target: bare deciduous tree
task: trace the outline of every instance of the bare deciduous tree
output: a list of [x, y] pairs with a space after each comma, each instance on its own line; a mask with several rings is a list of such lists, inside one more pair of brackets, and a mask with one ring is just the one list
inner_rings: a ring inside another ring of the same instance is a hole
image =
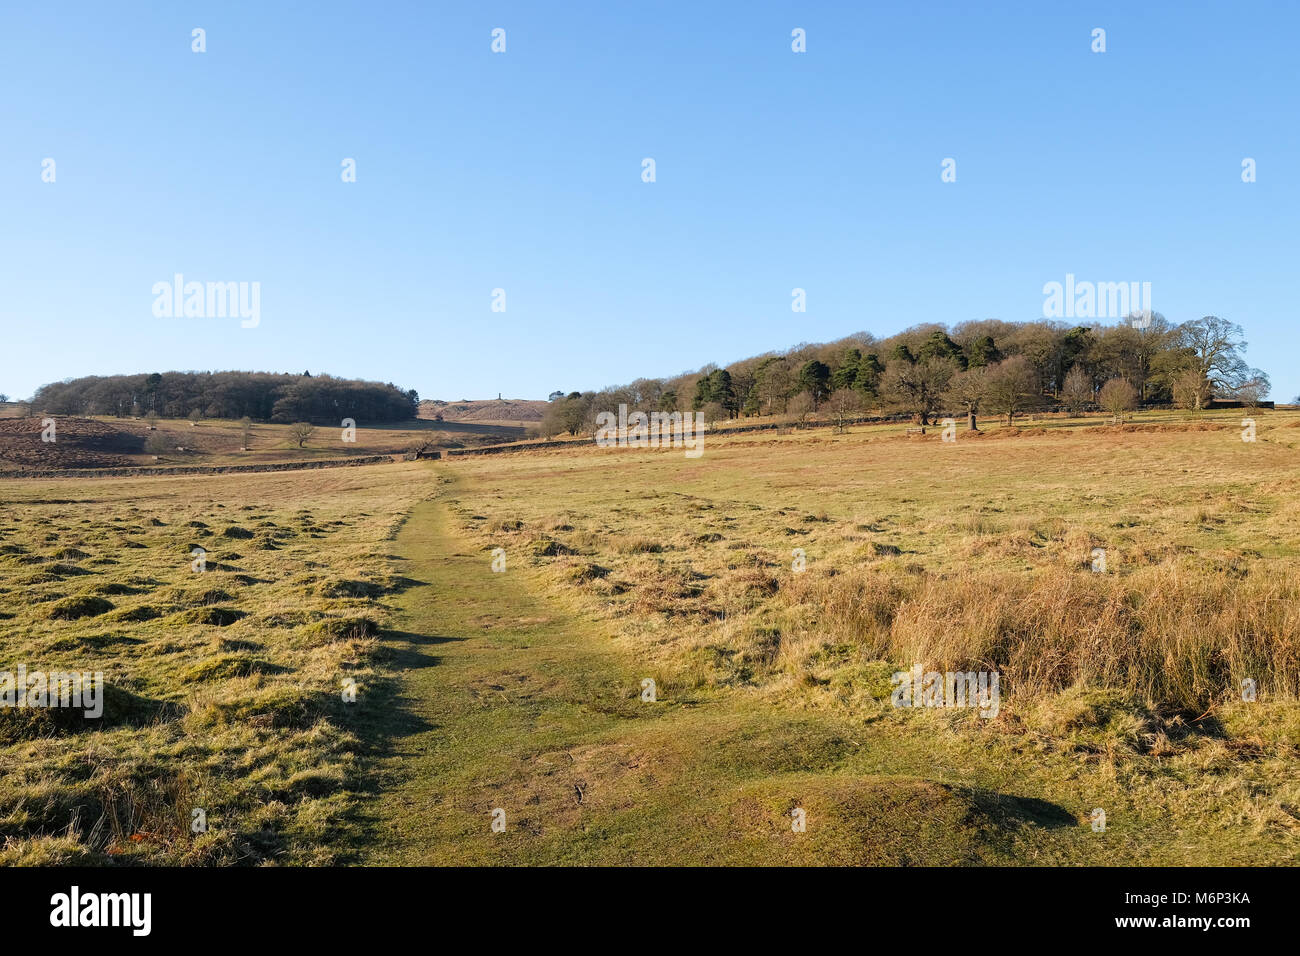
[[980, 405], [986, 397], [989, 372], [988, 366], [973, 366], [954, 375], [950, 383], [946, 396], [949, 401], [962, 407], [967, 416], [968, 430], [977, 431], [977, 416]]
[[1207, 384], [1211, 394], [1227, 394], [1242, 384], [1250, 373], [1240, 354], [1246, 347], [1246, 343], [1241, 337], [1243, 333], [1240, 326], [1215, 316], [1206, 316], [1199, 320], [1184, 323], [1179, 330], [1179, 342], [1190, 361], [1190, 366], [1198, 371]]
[[1210, 394], [1210, 388], [1199, 368], [1187, 367], [1175, 373], [1170, 382], [1172, 395], [1175, 403], [1181, 407], [1197, 413], [1203, 408]]
[[1122, 422], [1123, 413], [1134, 408], [1137, 400], [1137, 391], [1132, 384], [1123, 379], [1117, 378], [1108, 381], [1103, 385], [1098, 394], [1098, 401], [1105, 410], [1111, 413], [1117, 422]]
[[882, 399], [888, 404], [915, 417], [922, 426], [930, 425], [930, 418], [940, 405], [944, 392], [956, 370], [955, 364], [949, 358], [929, 357], [913, 361], [900, 357], [889, 362], [881, 379], [879, 388]]
[[309, 423], [305, 422], [300, 422], [293, 424], [290, 428], [290, 436], [296, 441], [299, 448], [302, 448], [315, 431], [315, 427]]
[[1239, 401], [1248, 408], [1254, 409], [1269, 393], [1271, 389], [1271, 384], [1267, 374], [1257, 369], [1252, 369], [1245, 380], [1233, 390], [1233, 397]]
[[787, 403], [787, 412], [796, 416], [800, 424], [804, 423], [815, 408], [815, 403], [812, 393], [803, 390], [790, 397]]
[[161, 432], [155, 432], [148, 437], [145, 443], [145, 451], [152, 456], [158, 457], [170, 451], [173, 446], [172, 442], [166, 435]]
[[827, 403], [837, 419], [837, 431], [843, 434], [845, 416], [863, 408], [864, 397], [861, 392], [851, 387], [842, 387], [833, 391], [827, 399]]
[[728, 418], [728, 412], [720, 402], [707, 402], [701, 406], [698, 413], [706, 424], [711, 425]]
[[1091, 378], [1081, 366], [1075, 365], [1065, 377], [1061, 394], [1061, 398], [1072, 417], [1077, 417], [1081, 412], [1093, 399], [1093, 390]]
[[1036, 369], [1025, 356], [1016, 355], [990, 367], [987, 377], [984, 400], [988, 409], [997, 414], [1006, 414], [1008, 426], [1014, 423], [1014, 414], [1036, 406], [1039, 401], [1038, 387], [1039, 377]]

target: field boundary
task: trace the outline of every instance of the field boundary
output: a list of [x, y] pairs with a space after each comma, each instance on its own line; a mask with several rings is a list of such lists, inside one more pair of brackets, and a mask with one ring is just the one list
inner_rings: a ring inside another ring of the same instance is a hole
[[41, 479], [60, 478], [96, 478], [164, 476], [270, 472], [339, 467], [350, 467], [384, 463], [392, 463], [397, 459], [392, 455], [373, 455], [357, 458], [227, 465], [162, 466], [158, 467], [139, 466], [96, 469], [18, 470], [0, 470], [0, 479], [23, 478]]
[[[527, 443], [505, 443], [474, 448], [444, 450], [444, 457], [463, 457], [469, 455], [499, 454], [514, 451], [543, 450], [568, 447], [575, 448], [595, 447], [596, 443], [595, 437], [562, 439]], [[735, 434], [775, 430], [804, 430], [840, 426], [839, 420], [816, 420], [804, 422], [769, 422], [713, 428], [706, 428], [706, 433], [711, 433], [718, 437], [725, 437]], [[866, 424], [888, 424], [911, 420], [906, 416], [858, 416], [843, 418], [844, 426]]]

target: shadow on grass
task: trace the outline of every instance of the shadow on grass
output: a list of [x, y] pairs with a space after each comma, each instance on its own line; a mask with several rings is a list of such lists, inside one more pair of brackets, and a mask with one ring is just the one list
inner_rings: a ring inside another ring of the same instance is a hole
[[342, 824], [337, 845], [348, 848], [339, 851], [337, 861], [344, 864], [361, 862], [364, 849], [382, 841], [380, 830], [383, 822], [375, 811], [381, 793], [395, 785], [403, 772], [401, 765], [385, 766], [386, 759], [398, 756], [405, 740], [440, 729], [419, 714], [418, 700], [403, 691], [401, 672], [439, 666], [443, 659], [427, 649], [467, 638], [425, 634], [396, 630], [384, 630], [379, 658], [390, 675], [374, 678], [349, 712], [345, 726], [356, 735], [360, 742], [357, 752], [364, 769], [353, 790], [359, 799]]
[[414, 587], [424, 586], [430, 583], [405, 576], [396, 576], [392, 581], [388, 588], [389, 592], [394, 594], [401, 593]]
[[1062, 806], [1034, 797], [1025, 797], [983, 789], [974, 789], [969, 792], [969, 798], [973, 806], [997, 823], [1000, 829], [1013, 830], [1026, 826], [1048, 828], [1071, 827], [1078, 825], [1078, 818]]
[[174, 702], [146, 697], [105, 682], [102, 686], [102, 700], [90, 711], [100, 710], [97, 716], [88, 716], [86, 706], [46, 706], [22, 708], [6, 707], [0, 709], [0, 744], [6, 745], [39, 739], [58, 738], [99, 730], [106, 730], [124, 726], [137, 728], [172, 720], [182, 715], [182, 708]]

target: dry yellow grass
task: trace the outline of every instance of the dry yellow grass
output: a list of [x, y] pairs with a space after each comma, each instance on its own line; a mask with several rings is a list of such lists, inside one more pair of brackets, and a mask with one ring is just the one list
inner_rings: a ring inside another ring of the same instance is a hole
[[[374, 837], [353, 819], [367, 783], [375, 730], [417, 695], [441, 708], [412, 740], [429, 749], [441, 816], [408, 820], [392, 807], [399, 860], [429, 831], [437, 860], [492, 862], [504, 844], [480, 843], [474, 809], [503, 791], [526, 805], [531, 834], [508, 843], [510, 860], [618, 861], [618, 846], [691, 822], [691, 840], [655, 840], [663, 861], [805, 860], [804, 851], [771, 843], [793, 798], [849, 829], [817, 838], [824, 858], [860, 862], [1295, 862], [1300, 821], [1300, 657], [1296, 637], [1299, 506], [1294, 496], [1299, 414], [1261, 414], [1258, 443], [1241, 443], [1230, 415], [1187, 426], [1166, 416], [1122, 430], [1069, 420], [944, 442], [901, 436], [902, 426], [707, 437], [704, 455], [587, 448], [327, 471], [191, 478], [0, 482], [8, 508], [0, 525], [0, 631], [9, 660], [103, 670], [115, 692], [113, 718], [97, 728], [12, 725], [0, 746], [2, 860], [26, 863], [126, 857], [152, 862], [340, 861]], [[1004, 699], [996, 720], [952, 710], [902, 712], [889, 706], [891, 672], [919, 663], [927, 670], [998, 670]], [[1059, 808], [995, 840], [950, 827], [923, 828], [924, 846], [894, 845], [872, 821], [871, 805], [904, 824], [918, 816], [1024, 821], [1021, 795]], [[452, 549], [419, 557], [424, 582], [412, 585], [394, 571], [392, 535], [418, 502], [437, 496], [454, 521], [454, 534], [415, 533], [403, 547]], [[457, 633], [440, 666], [402, 674], [384, 656], [390, 604], [403, 607], [402, 655]], [[667, 707], [661, 724], [636, 709], [636, 677], [653, 673]], [[1117, 823], [1105, 847], [1074, 829], [1080, 815], [1103, 804]], [[214, 832], [194, 839], [187, 823], [193, 807], [207, 807]], [[355, 711], [338, 700], [346, 676], [365, 688]], [[209, 548], [209, 572], [190, 572], [193, 545]], [[401, 792], [415, 800], [435, 785], [415, 775]], [[487, 570], [494, 548], [506, 550], [507, 577]], [[1240, 681], [1254, 680], [1259, 699], [1242, 700]]]
[[[1287, 540], [1297, 529], [1297, 506], [1287, 493], [1296, 453], [1270, 438], [1296, 417], [1272, 413], [1255, 444], [1240, 442], [1233, 414], [1216, 421], [1139, 423], [1122, 430], [1063, 419], [1033, 435], [1005, 428], [945, 445], [936, 438], [900, 440], [897, 428], [861, 428], [843, 436], [826, 434], [715, 437], [698, 463], [668, 452], [570, 451], [452, 465], [494, 494], [466, 496], [463, 509], [492, 515], [489, 530], [499, 544], [536, 551], [540, 539], [570, 578], [583, 581], [597, 613], [623, 618], [634, 632], [649, 634], [673, 622], [672, 645], [685, 649], [746, 639], [738, 617], [767, 645], [774, 626], [781, 635], [778, 652], [763, 648], [758, 655], [799, 670], [826, 648], [846, 646], [870, 658], [998, 667], [1019, 694], [1059, 690], [1082, 681], [1122, 688], [1189, 710], [1237, 695], [1242, 680], [1251, 677], [1268, 696], [1294, 698], [1300, 690], [1300, 643], [1296, 640], [1298, 556]], [[1093, 573], [1094, 549], [1105, 550], [1106, 573]], [[794, 549], [806, 554], [806, 572], [792, 571]], [[557, 511], [567, 531], [554, 530]]]
[[[377, 626], [386, 619], [385, 597], [403, 584], [392, 575], [387, 542], [412, 504], [433, 489], [433, 476], [418, 465], [211, 477], [0, 482], [7, 508], [0, 522], [0, 669], [102, 671], [109, 694], [104, 717], [65, 725], [38, 711], [0, 711], [0, 862], [70, 862], [112, 858], [174, 863], [329, 862], [338, 852], [330, 835], [354, 803], [360, 742], [351, 727], [357, 716], [342, 702], [342, 681], [352, 679], [362, 688], [360, 708], [374, 689]], [[196, 808], [207, 814], [209, 832], [195, 835], [190, 828]], [[194, 548], [207, 552], [203, 571], [194, 570]]]

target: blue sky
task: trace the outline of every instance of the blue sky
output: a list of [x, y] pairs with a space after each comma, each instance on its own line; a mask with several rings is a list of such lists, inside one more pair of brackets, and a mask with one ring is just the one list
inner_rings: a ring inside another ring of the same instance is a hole
[[[1046, 281], [1150, 281], [1154, 307], [1175, 322], [1216, 313], [1245, 327], [1249, 363], [1270, 373], [1277, 400], [1300, 393], [1291, 277], [1296, 275], [1300, 150], [1293, 44], [1300, 22], [1295, 4], [1119, 3], [729, 4], [675, 3], [136, 3], [8, 4], [0, 15], [0, 392], [26, 397], [40, 384], [74, 375], [217, 368], [328, 372], [414, 386], [425, 398], [544, 397], [551, 389], [590, 389], [866, 330], [883, 336], [918, 322], [1041, 318]], [[155, 318], [152, 287], [178, 272], [188, 280], [260, 282], [262, 315], [256, 329], [229, 318]], [[792, 288], [807, 289], [807, 312], [790, 311]], [[1258, 182], [1241, 182], [1242, 158], [1256, 159]], [[207, 52], [191, 52], [192, 28], [206, 29]], [[506, 53], [491, 53], [491, 30], [506, 29]], [[807, 31], [807, 53], [790, 51], [793, 28]], [[957, 182], [940, 182], [941, 161], [956, 159]], [[343, 158], [356, 159], [357, 182], [340, 181]], [[641, 182], [642, 158], [656, 160], [656, 183]], [[492, 289], [506, 289], [506, 312], [491, 312]], [[41, 182], [42, 159], [56, 160], [56, 182]], [[1106, 29], [1106, 53], [1091, 52], [1095, 27]]]

